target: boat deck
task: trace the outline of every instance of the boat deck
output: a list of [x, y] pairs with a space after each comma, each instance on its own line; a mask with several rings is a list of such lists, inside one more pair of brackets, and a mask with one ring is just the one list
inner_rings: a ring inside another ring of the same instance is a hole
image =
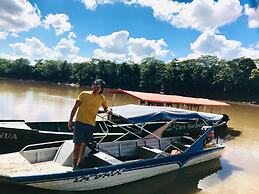
[[68, 171], [72, 171], [72, 167], [63, 166], [51, 161], [36, 163], [32, 164], [29, 162], [23, 157], [18, 153], [11, 153], [13, 154], [8, 154], [7, 153], [6, 158], [1, 157], [0, 166], [1, 171], [0, 174], [4, 176], [14, 177], [17, 176], [27, 176], [41, 174], [46, 174], [59, 173]]

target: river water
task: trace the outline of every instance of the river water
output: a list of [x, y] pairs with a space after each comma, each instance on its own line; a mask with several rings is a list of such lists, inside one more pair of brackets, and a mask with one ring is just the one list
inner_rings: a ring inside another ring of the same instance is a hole
[[[259, 106], [237, 103], [230, 103], [231, 107], [226, 107], [219, 109], [212, 109], [216, 113], [225, 113], [229, 115], [230, 119], [228, 125], [233, 132], [233, 138], [225, 142], [226, 147], [222, 158], [179, 171], [121, 186], [93, 192], [85, 192], [88, 193], [98, 193], [102, 194], [113, 193], [128, 194], [132, 193], [153, 194], [197, 194], [259, 194], [259, 159]], [[28, 121], [66, 121], [69, 117], [70, 111], [79, 92], [86, 88], [77, 88], [69, 86], [65, 86], [10, 80], [0, 80], [0, 120], [7, 119], [20, 119]], [[32, 193], [45, 194], [64, 193], [62, 192], [51, 191], [23, 186], [15, 186], [4, 183], [0, 183], [0, 194], [19, 193]], [[114, 105], [132, 103], [132, 99], [126, 96], [122, 96], [116, 101]], [[114, 100], [110, 94], [105, 94], [110, 103]], [[67, 194], [73, 192], [63, 192]]]

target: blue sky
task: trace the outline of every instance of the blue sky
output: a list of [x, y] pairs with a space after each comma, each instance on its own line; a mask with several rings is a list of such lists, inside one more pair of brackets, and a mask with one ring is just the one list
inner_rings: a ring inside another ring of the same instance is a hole
[[23, 57], [31, 60], [40, 59], [54, 59], [67, 60], [71, 62], [79, 62], [89, 60], [93, 58], [106, 59], [118, 61], [134, 61], [138, 62], [147, 57], [154, 57], [166, 62], [175, 58], [181, 59], [196, 58], [202, 55], [213, 55], [228, 60], [240, 57], [249, 57], [255, 59], [259, 58], [259, 15], [258, 0], [196, 0], [192, 1], [154, 0], [0, 0], [0, 57], [13, 59]]

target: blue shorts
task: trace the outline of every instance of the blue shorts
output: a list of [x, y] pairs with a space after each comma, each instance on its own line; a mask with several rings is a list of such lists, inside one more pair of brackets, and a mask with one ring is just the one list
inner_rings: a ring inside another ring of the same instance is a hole
[[76, 121], [73, 134], [73, 141], [75, 144], [86, 143], [93, 142], [93, 133], [94, 133], [96, 128], [94, 126], [80, 122]]

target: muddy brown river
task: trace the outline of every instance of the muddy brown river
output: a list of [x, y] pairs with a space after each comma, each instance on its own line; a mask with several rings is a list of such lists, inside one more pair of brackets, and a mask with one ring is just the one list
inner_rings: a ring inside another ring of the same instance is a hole
[[[226, 147], [223, 156], [218, 160], [212, 161], [183, 170], [121, 186], [93, 192], [85, 192], [88, 193], [101, 193], [105, 194], [109, 193], [132, 194], [132, 193], [153, 194], [195, 194], [259, 194], [259, 106], [237, 103], [230, 103], [231, 106], [218, 109], [213, 109], [213, 113], [225, 113], [229, 115], [230, 119], [228, 125], [233, 131], [234, 137], [225, 142]], [[10, 80], [0, 80], [0, 120], [7, 119], [22, 119], [28, 121], [66, 121], [69, 117], [70, 111], [79, 92], [85, 88], [77, 88], [69, 86], [62, 86], [51, 84], [42, 84], [29, 82]], [[15, 186], [4, 183], [0, 183], [0, 194], [19, 193], [36, 193], [40, 194], [63, 193], [59, 192], [20, 186]], [[110, 103], [113, 102], [113, 105], [125, 104], [132, 103], [132, 98], [122, 95], [114, 101], [111, 94], [105, 94]], [[66, 193], [74, 193], [72, 192], [63, 192]]]

